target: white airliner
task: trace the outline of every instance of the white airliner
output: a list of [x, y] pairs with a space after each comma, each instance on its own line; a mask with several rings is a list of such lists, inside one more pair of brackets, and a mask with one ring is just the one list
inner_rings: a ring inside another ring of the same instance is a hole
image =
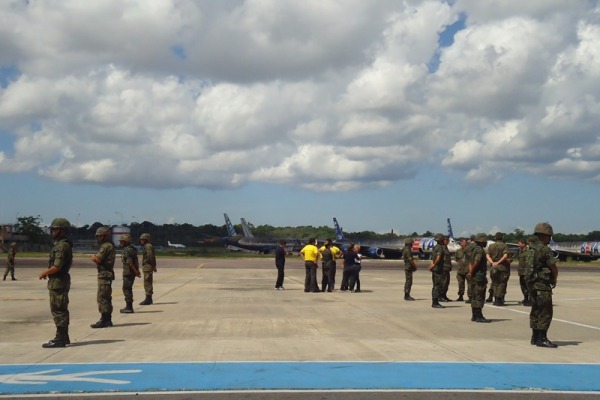
[[172, 243], [169, 241], [168, 240], [168, 245], [169, 247], [178, 248], [185, 248], [186, 246], [182, 244]]

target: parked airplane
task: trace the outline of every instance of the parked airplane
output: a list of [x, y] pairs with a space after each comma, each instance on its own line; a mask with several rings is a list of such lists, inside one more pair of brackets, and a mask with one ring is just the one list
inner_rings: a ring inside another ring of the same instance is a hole
[[594, 261], [600, 258], [600, 242], [585, 242], [581, 243], [573, 242], [563, 242], [559, 243], [551, 241], [549, 245], [550, 249], [552, 250], [555, 257], [561, 261], [566, 261], [569, 256], [574, 260], [579, 261]]
[[[372, 244], [357, 243], [361, 246], [361, 253], [372, 258], [380, 258], [397, 259], [401, 258], [402, 249], [404, 246], [404, 240], [400, 240], [391, 242]], [[413, 238], [414, 242], [412, 248], [412, 252], [423, 259], [429, 258], [432, 250], [436, 244], [436, 240], [431, 237], [424, 237], [422, 238]], [[344, 251], [350, 241], [346, 239], [340, 227], [336, 218], [334, 216], [333, 220], [336, 231], [337, 243]], [[450, 241], [447, 249], [453, 254], [460, 246], [454, 239], [450, 219], [448, 218], [448, 234]]]
[[298, 251], [306, 244], [306, 240], [299, 239], [258, 237], [253, 235], [244, 219], [242, 219], [242, 224], [245, 234], [241, 235], [237, 234], [226, 212], [224, 215], [228, 232], [230, 236], [224, 239], [229, 249], [235, 248], [266, 254], [273, 252], [279, 245], [280, 240], [286, 240], [286, 251], [290, 252], [294, 251]]
[[186, 248], [186, 246], [182, 244], [174, 243], [170, 243], [172, 242], [168, 241], [168, 245], [169, 247], [178, 248]]

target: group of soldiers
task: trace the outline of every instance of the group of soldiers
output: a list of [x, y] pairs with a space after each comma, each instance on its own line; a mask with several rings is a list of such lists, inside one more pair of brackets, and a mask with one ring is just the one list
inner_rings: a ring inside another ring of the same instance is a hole
[[[48, 268], [40, 273], [39, 279], [49, 279], [47, 284], [50, 298], [50, 308], [56, 328], [56, 334], [54, 338], [41, 346], [45, 348], [64, 347], [70, 343], [69, 332], [69, 312], [68, 308], [71, 280], [69, 272], [72, 265], [73, 257], [72, 251], [73, 243], [68, 237], [71, 226], [70, 222], [64, 218], [57, 218], [52, 221], [50, 228], [54, 243], [49, 255]], [[90, 326], [94, 328], [104, 328], [113, 326], [112, 321], [112, 282], [115, 278], [114, 266], [116, 255], [116, 249], [111, 240], [111, 233], [109, 227], [99, 227], [95, 234], [100, 246], [98, 252], [91, 257], [92, 262], [96, 265], [98, 274], [97, 302], [99, 311], [101, 315], [100, 320]], [[125, 307], [119, 311], [122, 313], [133, 313], [133, 285], [136, 277], [141, 277], [137, 249], [132, 243], [132, 237], [128, 234], [122, 234], [119, 240], [120, 246], [123, 250], [122, 254], [123, 272], [123, 289], [125, 300]], [[149, 233], [143, 233], [138, 240], [143, 247], [142, 268], [144, 282], [145, 298], [139, 305], [148, 305], [153, 303], [153, 273], [157, 271], [154, 250]]]
[[[494, 242], [488, 247], [488, 239], [486, 234], [472, 235], [470, 242], [465, 238], [459, 239], [460, 247], [455, 253], [454, 258], [458, 265], [457, 275], [459, 296], [456, 300], [471, 304], [472, 314], [471, 321], [483, 323], [492, 322], [483, 316], [483, 309], [485, 302], [493, 302], [497, 306], [504, 306], [507, 284], [510, 274], [511, 255], [501, 233], [496, 233]], [[548, 348], [558, 347], [546, 337], [553, 316], [552, 290], [556, 285], [558, 273], [554, 257], [548, 245], [553, 234], [553, 227], [546, 222], [536, 224], [533, 238], [519, 240], [518, 269], [520, 287], [524, 298], [521, 303], [526, 306], [531, 306], [530, 319], [530, 327], [532, 331], [531, 344]], [[441, 234], [435, 234], [436, 245], [432, 251], [432, 261], [428, 269], [432, 274], [432, 308], [445, 308], [439, 303], [452, 301], [447, 296], [452, 266], [452, 258], [448, 246], [449, 239]], [[413, 238], [406, 238], [402, 254], [405, 265], [405, 274], [404, 299], [410, 301], [415, 300], [410, 296], [413, 274], [417, 267], [412, 255]], [[489, 298], [485, 297], [488, 282], [487, 275], [488, 268], [491, 281]], [[465, 285], [468, 299], [464, 301]]]

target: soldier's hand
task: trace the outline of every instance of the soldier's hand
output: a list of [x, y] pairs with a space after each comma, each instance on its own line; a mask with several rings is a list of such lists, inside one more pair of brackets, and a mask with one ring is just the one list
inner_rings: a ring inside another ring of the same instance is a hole
[[136, 277], [140, 278], [141, 277], [141, 273], [138, 271], [137, 270]]
[[157, 272], [157, 268], [155, 266], [153, 269], [153, 272]]
[[45, 279], [43, 280], [45, 280], [47, 276], [44, 270], [43, 272], [41, 272], [39, 276], [39, 280]]

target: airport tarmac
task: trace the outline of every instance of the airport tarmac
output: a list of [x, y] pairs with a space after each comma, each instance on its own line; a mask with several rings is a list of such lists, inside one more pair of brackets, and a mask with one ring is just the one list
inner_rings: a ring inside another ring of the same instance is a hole
[[[0, 282], [1, 313], [0, 318], [0, 396], [15, 398], [24, 395], [114, 394], [144, 393], [146, 398], [166, 398], [160, 393], [199, 394], [230, 395], [244, 393], [244, 398], [265, 398], [266, 394], [287, 393], [283, 398], [320, 398], [362, 398], [361, 389], [380, 398], [421, 398], [422, 392], [443, 391], [439, 399], [463, 398], [459, 393], [495, 393], [493, 399], [516, 398], [534, 393], [571, 398], [600, 396], [600, 292], [600, 266], [596, 263], [560, 266], [559, 281], [554, 293], [555, 313], [548, 337], [560, 346], [549, 350], [530, 345], [529, 309], [517, 303], [521, 298], [516, 270], [510, 278], [505, 308], [487, 305], [483, 314], [493, 322], [489, 324], [472, 323], [470, 307], [463, 302], [446, 303], [446, 309], [431, 309], [431, 275], [422, 261], [415, 275], [412, 294], [418, 301], [403, 301], [404, 273], [399, 261], [365, 260], [361, 273], [362, 293], [304, 293], [304, 266], [298, 257], [288, 258], [283, 292], [274, 289], [276, 270], [272, 259], [217, 259], [159, 258], [153, 306], [137, 306], [144, 297], [142, 279], [135, 280], [135, 314], [120, 314], [118, 310], [124, 306], [119, 259], [113, 290], [113, 328], [90, 329], [99, 318], [96, 302], [96, 271], [88, 256], [77, 256], [72, 270], [70, 347], [44, 350], [40, 345], [54, 336], [54, 327], [49, 310], [46, 284], [36, 278], [47, 260], [40, 258], [17, 258], [16, 281]], [[453, 272], [449, 296], [456, 299], [457, 284]]]

